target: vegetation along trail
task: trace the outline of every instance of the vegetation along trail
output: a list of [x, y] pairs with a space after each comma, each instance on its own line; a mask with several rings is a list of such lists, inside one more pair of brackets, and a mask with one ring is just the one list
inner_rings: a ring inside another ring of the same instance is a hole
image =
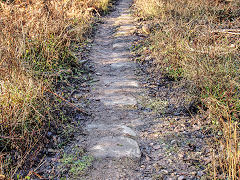
[[9, 0], [0, 0], [0, 149], [0, 179], [55, 179], [118, 180], [155, 180], [239, 179], [240, 174], [239, 127], [240, 109], [239, 86], [240, 82], [239, 75], [240, 0], [187, 0], [183, 1], [169, 0]]

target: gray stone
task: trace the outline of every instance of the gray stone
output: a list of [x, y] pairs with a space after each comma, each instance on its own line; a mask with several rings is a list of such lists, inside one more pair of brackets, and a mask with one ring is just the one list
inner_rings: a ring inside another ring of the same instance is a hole
[[171, 142], [171, 146], [172, 145], [176, 144], [176, 140], [172, 140]]
[[156, 150], [157, 150], [161, 148], [161, 146], [160, 145], [156, 145], [152, 147]]
[[86, 126], [87, 131], [91, 132], [102, 131], [109, 131], [115, 133], [113, 134], [121, 135], [125, 135], [129, 136], [136, 137], [137, 135], [132, 129], [124, 125], [114, 125], [98, 124], [90, 124]]
[[117, 88], [124, 88], [122, 87], [126, 88], [127, 87], [138, 88], [139, 86], [138, 82], [136, 80], [126, 79], [121, 78], [123, 79], [118, 78], [120, 79], [118, 79], [113, 77], [113, 78], [104, 79], [103, 81], [105, 85], [105, 86], [109, 86]]
[[97, 76], [102, 76], [102, 74], [100, 73], [96, 73]]
[[185, 176], [181, 175], [183, 176], [179, 176], [178, 179], [178, 180], [182, 180], [186, 179]]
[[166, 170], [164, 169], [160, 171], [162, 172], [160, 173], [164, 174], [168, 174], [169, 172]]
[[205, 174], [201, 171], [198, 171], [197, 174], [197, 176], [201, 177], [202, 176]]
[[122, 125], [117, 128], [120, 129], [121, 129], [123, 133], [128, 135], [131, 136], [136, 137], [137, 136], [135, 132], [130, 128], [124, 125]]
[[83, 94], [81, 93], [76, 93], [72, 96], [77, 99], [78, 99], [82, 98]]
[[131, 46], [131, 44], [130, 43], [122, 42], [118, 42], [114, 44], [113, 43], [113, 48], [114, 50], [117, 49], [115, 50], [119, 49], [128, 50]]
[[139, 159], [141, 157], [141, 153], [138, 145], [136, 141], [132, 139], [125, 137], [104, 137], [100, 139], [99, 139], [93, 147], [91, 147], [89, 151], [94, 157], [99, 158], [109, 158], [107, 157], [113, 158], [117, 158], [126, 157], [135, 158]]
[[113, 63], [112, 62], [111, 67], [113, 70], [115, 69], [128, 68], [134, 67], [133, 66], [135, 65], [131, 62], [115, 62], [117, 63]]
[[137, 103], [136, 99], [134, 97], [123, 95], [115, 94], [117, 95], [113, 95], [106, 97], [106, 96], [102, 98], [101, 97], [101, 102], [102, 102], [107, 106], [119, 106], [130, 105], [135, 106]]

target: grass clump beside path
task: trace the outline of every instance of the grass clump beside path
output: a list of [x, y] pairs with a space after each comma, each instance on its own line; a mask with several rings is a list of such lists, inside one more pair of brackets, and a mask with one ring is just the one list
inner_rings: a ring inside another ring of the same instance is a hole
[[2, 0], [0, 3], [0, 160], [1, 164], [0, 169], [0, 173], [1, 177], [9, 177], [13, 178], [21, 166], [29, 159], [40, 151], [46, 135], [50, 127], [56, 125], [60, 120], [54, 114], [52, 110], [54, 106], [53, 102], [48, 96], [47, 92], [51, 91], [54, 80], [59, 71], [66, 70], [78, 66], [78, 59], [72, 51], [71, 45], [84, 42], [91, 31], [94, 20], [94, 16], [107, 11], [110, 4], [110, 0], [25, 0], [27, 1]]
[[239, 24], [240, 20], [240, 2], [237, 0], [185, 0], [181, 1], [171, 0], [135, 0], [136, 15], [143, 21], [149, 25], [151, 32], [144, 43], [146, 48], [144, 52], [147, 56], [151, 55], [154, 59], [153, 64], [154, 73], [163, 73], [174, 80], [185, 79], [190, 80], [193, 88], [200, 100], [203, 108], [199, 107], [206, 116], [205, 120], [215, 129], [216, 139], [216, 144], [213, 153], [213, 165], [211, 177], [219, 179], [239, 179], [240, 175], [240, 156], [239, 131], [240, 123], [239, 119], [240, 115], [240, 52], [240, 28]]

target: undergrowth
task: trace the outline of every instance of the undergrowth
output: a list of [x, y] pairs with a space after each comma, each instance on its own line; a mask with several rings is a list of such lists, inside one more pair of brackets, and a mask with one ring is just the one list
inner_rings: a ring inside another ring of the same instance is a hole
[[62, 122], [62, 119], [54, 113], [56, 105], [54, 98], [54, 84], [58, 78], [59, 72], [70, 69], [79, 65], [79, 60], [72, 50], [72, 44], [78, 45], [85, 41], [92, 30], [94, 20], [99, 14], [107, 12], [110, 4], [110, 0], [27, 0], [20, 1], [9, 0], [4, 0], [0, 2], [0, 130], [0, 172], [1, 178], [14, 178], [23, 164], [30, 160], [32, 156], [36, 156], [39, 153], [46, 142], [46, 135], [49, 130]]
[[185, 0], [181, 1], [169, 0], [135, 0], [134, 6], [137, 17], [150, 26], [151, 32], [142, 44], [146, 47], [138, 50], [146, 56], [150, 56], [154, 58], [153, 67], [155, 73], [164, 74], [170, 78], [175, 80], [186, 79], [191, 81], [193, 88], [201, 102], [201, 107], [198, 107], [203, 114], [207, 115], [205, 121], [209, 123], [209, 126], [214, 127], [215, 135], [215, 143], [213, 146], [213, 165], [210, 171], [212, 179], [240, 179], [240, 153], [239, 134], [240, 101], [239, 97], [240, 93], [240, 63], [240, 28], [239, 24], [240, 16], [240, 2], [236, 0]]

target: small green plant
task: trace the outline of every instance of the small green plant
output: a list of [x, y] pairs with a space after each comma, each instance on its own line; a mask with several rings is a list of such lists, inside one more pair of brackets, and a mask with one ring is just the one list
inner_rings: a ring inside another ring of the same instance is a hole
[[162, 99], [157, 99], [157, 98], [155, 99], [147, 97], [142, 97], [142, 98], [140, 102], [142, 106], [148, 109], [150, 109], [155, 113], [160, 114], [164, 114], [165, 110], [168, 105], [168, 102], [166, 101], [160, 100]]
[[82, 175], [92, 164], [93, 160], [94, 160], [92, 156], [86, 155], [85, 154], [83, 150], [76, 147], [75, 147], [72, 153], [67, 154], [65, 153], [61, 159], [60, 162], [62, 163], [61, 168], [61, 169], [66, 167], [68, 168], [68, 172], [74, 177], [75, 176]]

